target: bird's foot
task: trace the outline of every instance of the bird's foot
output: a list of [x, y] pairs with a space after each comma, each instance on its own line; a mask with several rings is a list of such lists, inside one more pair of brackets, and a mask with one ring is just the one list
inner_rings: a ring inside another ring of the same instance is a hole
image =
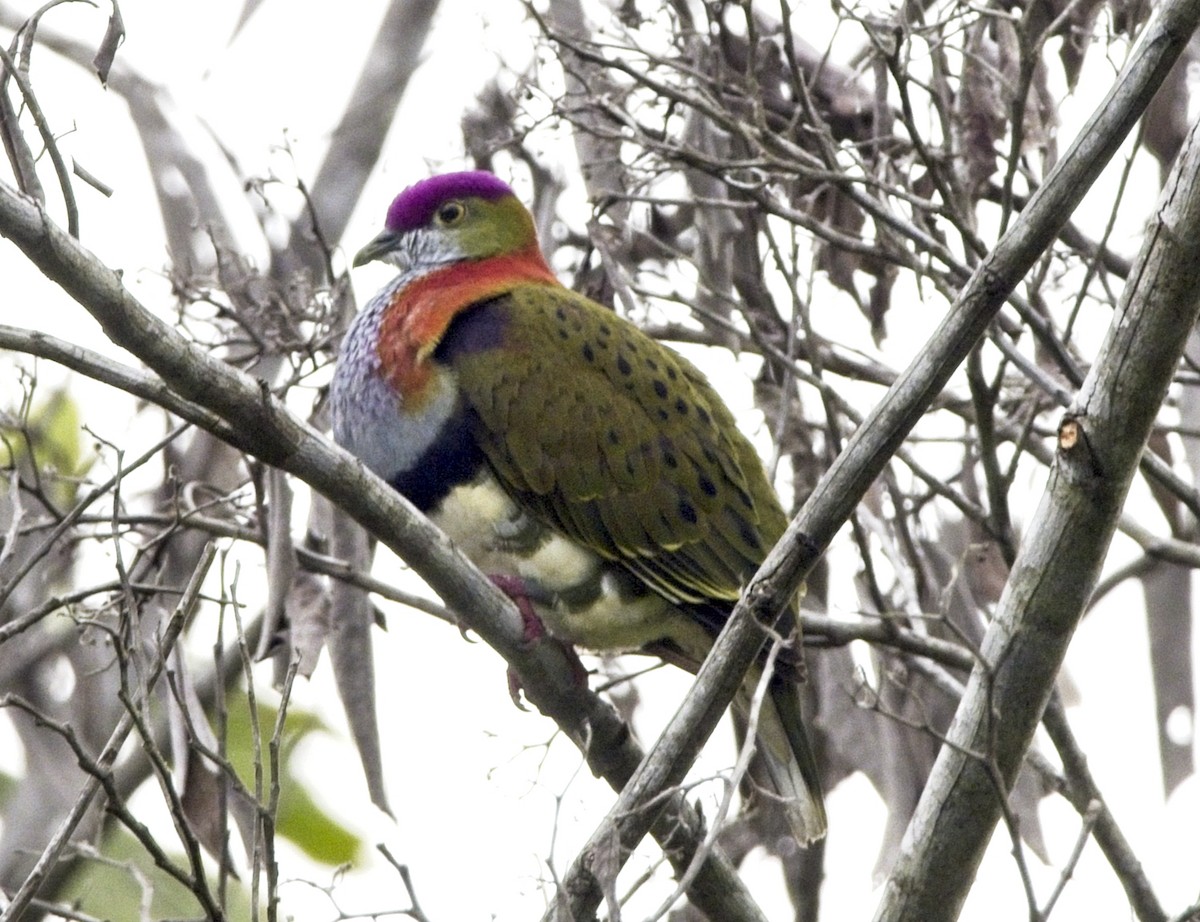
[[489, 574], [490, 581], [515, 603], [522, 618], [523, 630], [523, 640], [527, 646], [542, 638], [547, 633], [544, 625], [534, 608], [529, 586], [522, 577], [504, 574]]
[[[534, 609], [533, 595], [527, 582], [521, 577], [503, 574], [489, 574], [489, 580], [515, 603], [521, 616], [523, 625], [523, 640], [527, 646], [543, 640], [548, 640], [560, 646], [566, 657], [574, 679], [578, 685], [586, 685], [588, 673], [573, 646], [550, 635]], [[521, 700], [523, 686], [517, 673], [510, 667], [507, 671], [509, 693], [515, 705], [522, 710], [526, 710]]]
[[[586, 687], [588, 680], [588, 672], [578, 655], [573, 645], [548, 635], [546, 640], [560, 647], [565, 657], [574, 683], [581, 687]], [[522, 701], [523, 685], [519, 674], [510, 666], [507, 670], [507, 680], [510, 697], [516, 707], [521, 710], [528, 711]]]

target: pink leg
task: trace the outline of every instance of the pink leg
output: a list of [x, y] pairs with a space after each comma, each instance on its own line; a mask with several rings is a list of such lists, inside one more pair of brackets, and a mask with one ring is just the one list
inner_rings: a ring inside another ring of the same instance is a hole
[[528, 643], [538, 640], [546, 634], [545, 627], [534, 609], [526, 583], [521, 577], [504, 574], [488, 574], [489, 580], [516, 604], [522, 619], [524, 640]]
[[[536, 613], [526, 582], [521, 577], [504, 574], [488, 574], [489, 580], [515, 603], [522, 618], [524, 641], [531, 644], [545, 638], [559, 644], [568, 658], [574, 677], [579, 684], [586, 684], [588, 673], [571, 644], [556, 639], [549, 635], [541, 619]], [[525, 711], [521, 699], [522, 688], [519, 676], [509, 667], [508, 674], [508, 683], [510, 695], [515, 705]]]

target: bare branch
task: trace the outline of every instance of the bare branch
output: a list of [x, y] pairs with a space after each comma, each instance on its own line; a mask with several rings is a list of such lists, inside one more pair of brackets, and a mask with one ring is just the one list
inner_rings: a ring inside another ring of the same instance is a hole
[[[81, 792], [73, 808], [61, 824], [39, 858], [33, 870], [27, 876], [0, 915], [0, 922], [9, 922], [20, 917], [37, 894], [45, 878], [56, 863], [96, 794], [104, 784], [128, 735], [134, 726], [134, 718], [130, 711], [126, 711], [111, 735], [108, 742], [89, 770], [91, 777]], [[215, 548], [209, 545], [173, 615], [166, 625], [160, 643], [161, 656], [145, 679], [147, 691], [151, 690], [165, 666], [166, 655], [178, 638], [188, 618], [192, 615], [199, 600], [201, 585], [215, 556]], [[221, 916], [214, 906], [208, 906], [217, 919]]]
[[[988, 669], [975, 668], [950, 738], [955, 745], [943, 749], [909, 830], [900, 861], [890, 880], [877, 919], [953, 918], [960, 907], [999, 812], [1000, 804], [986, 768], [965, 752], [986, 752], [1002, 770], [1005, 784], [1011, 783], [1060, 667], [1067, 644], [1093, 588], [1136, 465], [1200, 305], [1200, 279], [1186, 269], [1194, 255], [1178, 242], [1200, 232], [1200, 208], [1190, 207], [1200, 162], [1200, 146], [1194, 130], [1171, 178], [1113, 326], [1060, 434], [1058, 459], [1048, 490], [1033, 522], [983, 650]], [[953, 861], [947, 866], [943, 823], [953, 827]], [[1120, 395], [1135, 392], [1140, 397], [1136, 408]], [[1173, 6], [1160, 10], [1167, 18], [1180, 11]]]
[[[1200, 18], [1200, 1], [1170, 3], [1098, 110], [1011, 228], [984, 259], [925, 348], [859, 428], [817, 486], [748, 587], [697, 678], [693, 690], [570, 869], [559, 891], [566, 897], [552, 907], [547, 917], [564, 920], [589, 916], [599, 904], [607, 871], [600, 863], [617, 841], [621, 849], [618, 865], [647, 832], [657, 812], [649, 808], [665, 790], [677, 783], [732, 697], [734, 689], [764, 641], [756, 619], [772, 623], [901, 442], [998, 311], [1011, 290], [1056, 235], [1069, 214], [1129, 130]], [[920, 919], [956, 911], [942, 892], [940, 902], [922, 903]], [[930, 872], [950, 891], [949, 873]], [[1180, 330], [1190, 329], [1190, 323], [1180, 319]], [[891, 892], [910, 892], [905, 886]]]

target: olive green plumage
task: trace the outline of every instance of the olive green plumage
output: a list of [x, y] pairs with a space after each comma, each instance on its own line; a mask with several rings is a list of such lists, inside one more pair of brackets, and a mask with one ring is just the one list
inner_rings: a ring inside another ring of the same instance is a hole
[[505, 328], [503, 362], [490, 352], [468, 353], [453, 362], [461, 395], [477, 416], [476, 438], [502, 485], [525, 507], [558, 530], [607, 559], [621, 562], [659, 593], [676, 603], [733, 602], [787, 523], [757, 455], [718, 395], [692, 364], [598, 304], [571, 292], [530, 287], [506, 295], [501, 310], [515, 318]]
[[[628, 635], [628, 645], [643, 645], [694, 672], [741, 591], [788, 524], [759, 457], [710, 383], [689, 361], [597, 303], [564, 289], [525, 286], [486, 302], [503, 330], [503, 362], [493, 350], [461, 350], [450, 362], [460, 396], [469, 412], [474, 437], [498, 482], [526, 515], [631, 574], [661, 602], [627, 600], [628, 620], [615, 633]], [[796, 681], [802, 677], [803, 658], [795, 648], [784, 650], [768, 688], [771, 705], [759, 724], [768, 755], [765, 768], [777, 792], [813, 791], [812, 812], [795, 814], [797, 835], [806, 841], [824, 831], [819, 775], [803, 723]], [[601, 647], [614, 633], [597, 607], [573, 622], [557, 622], [575, 640]], [[746, 713], [758, 670], [739, 691], [739, 711]], [[784, 616], [786, 628], [794, 627], [794, 610]]]
[[[598, 650], [646, 650], [693, 671], [701, 665], [743, 588], [786, 528], [786, 518], [759, 459], [718, 393], [691, 363], [604, 307], [561, 286], [538, 248], [532, 217], [505, 184], [489, 173], [471, 172], [430, 178], [403, 191], [392, 203], [383, 232], [360, 253], [354, 264], [382, 258], [401, 273], [351, 323], [331, 386], [330, 400], [335, 436], [430, 515], [478, 566], [499, 579], [560, 640]], [[826, 823], [815, 760], [804, 727], [797, 687], [803, 657], [797, 642], [780, 654], [758, 717], [757, 735], [766, 790], [779, 797], [798, 842], [823, 836]], [[761, 672], [757, 666], [739, 687], [734, 708], [747, 718]], [[779, 625], [785, 637], [796, 623], [794, 605]]]

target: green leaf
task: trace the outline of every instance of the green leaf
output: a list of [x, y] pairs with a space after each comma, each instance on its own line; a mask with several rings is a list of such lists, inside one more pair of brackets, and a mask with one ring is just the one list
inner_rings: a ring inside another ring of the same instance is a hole
[[[63, 901], [90, 915], [113, 922], [143, 922], [142, 902], [150, 898], [149, 917], [156, 919], [185, 919], [203, 917], [199, 901], [184, 885], [154, 865], [152, 859], [132, 835], [122, 828], [114, 826], [103, 842], [103, 860], [84, 858], [78, 862], [60, 896]], [[250, 918], [250, 896], [246, 887], [232, 876], [227, 883], [227, 919], [246, 920]], [[180, 866], [185, 866], [185, 858], [173, 856]]]
[[65, 389], [57, 389], [46, 400], [29, 410], [23, 425], [0, 425], [0, 467], [26, 466], [32, 462], [40, 472], [53, 471], [60, 477], [53, 483], [54, 499], [59, 503], [73, 502], [77, 488], [74, 480], [84, 475], [95, 461], [95, 455], [85, 451], [78, 406]]
[[285, 773], [285, 785], [281, 797], [277, 825], [278, 832], [296, 845], [312, 858], [332, 866], [339, 866], [351, 862], [359, 855], [363, 843], [358, 837], [337, 822], [318, 806], [306, 789]]
[[[291, 769], [291, 759], [299, 742], [313, 734], [324, 734], [328, 730], [316, 714], [289, 707], [280, 752], [280, 797], [276, 826], [278, 834], [290, 841], [315, 860], [334, 866], [350, 863], [360, 854], [363, 844], [360, 838], [339, 823], [322, 808]], [[249, 715], [248, 698], [240, 695], [228, 701], [227, 756], [248, 789], [253, 793], [255, 755]], [[278, 710], [260, 700], [258, 704], [258, 720], [264, 770], [264, 789], [269, 785], [269, 744]]]
[[0, 772], [0, 808], [3, 808], [8, 802], [17, 788], [17, 780], [11, 775], [4, 772]]

